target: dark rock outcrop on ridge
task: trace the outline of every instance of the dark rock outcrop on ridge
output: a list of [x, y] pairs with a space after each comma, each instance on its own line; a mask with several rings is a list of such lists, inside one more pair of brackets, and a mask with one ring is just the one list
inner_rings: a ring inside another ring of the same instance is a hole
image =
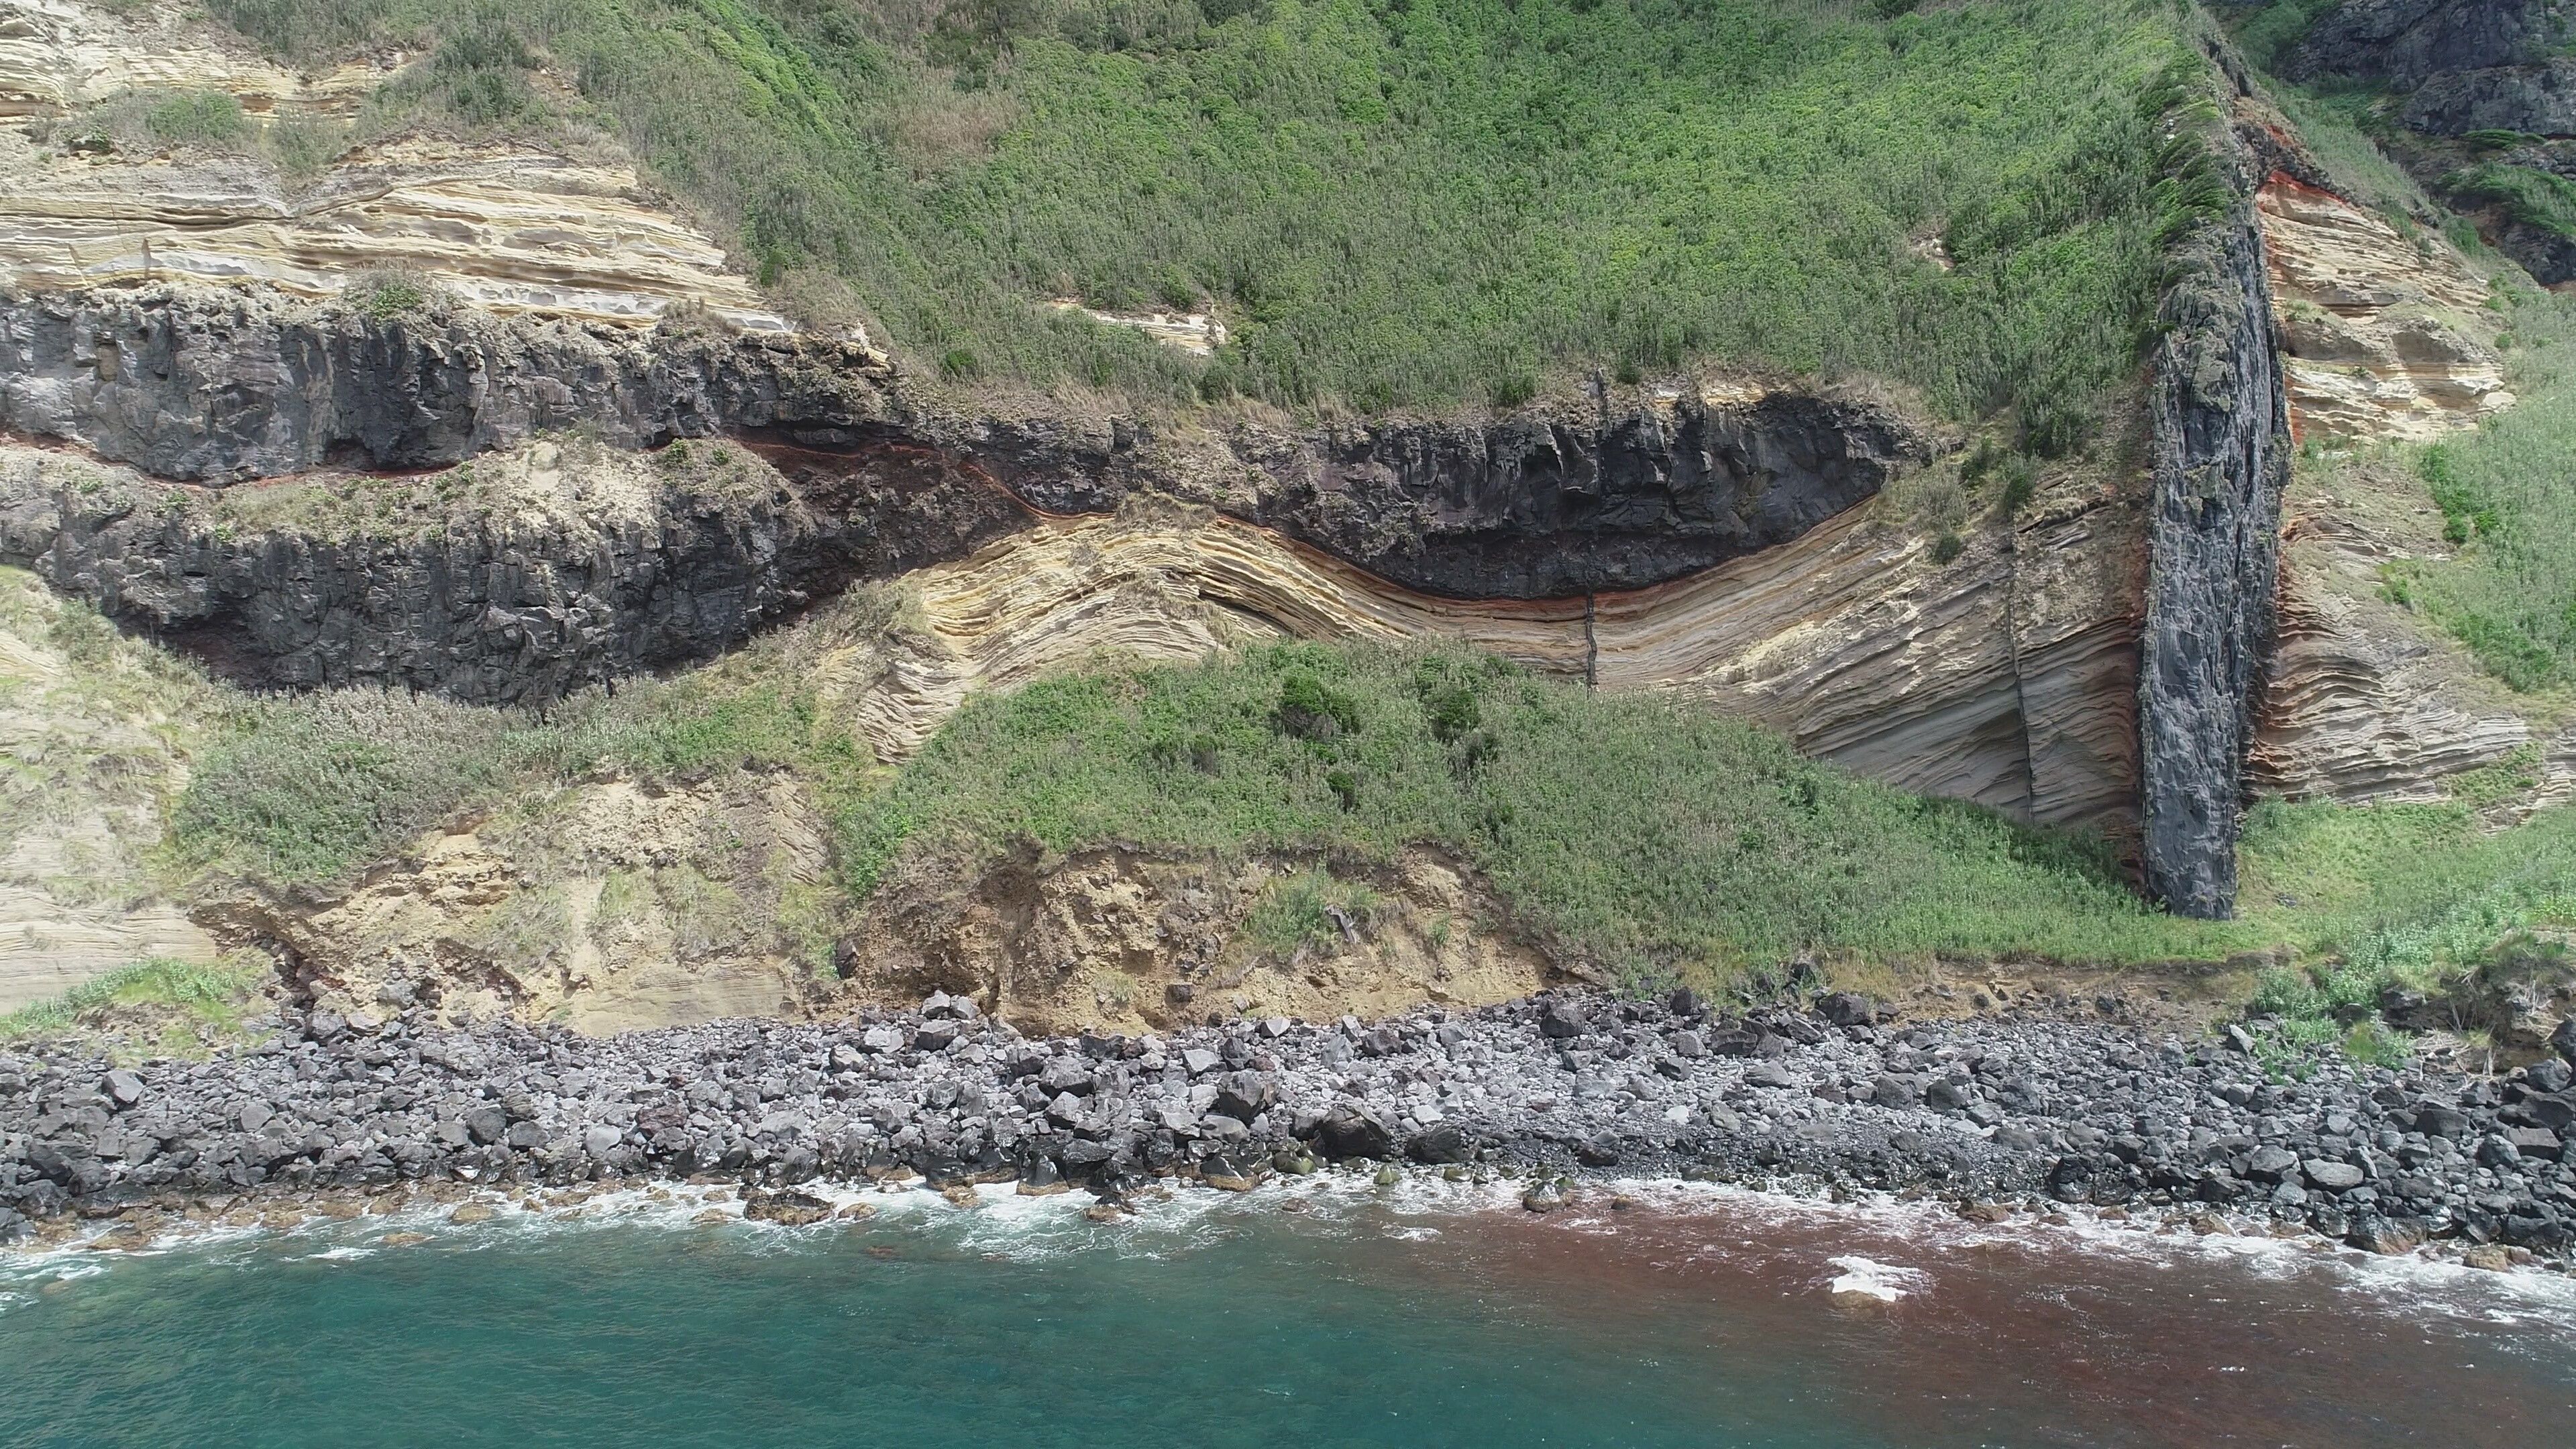
[[2409, 97], [2403, 115], [2406, 126], [2431, 135], [2460, 136], [2479, 131], [2507, 131], [2548, 138], [2576, 137], [2576, 59], [2560, 58], [2541, 64], [2447, 73], [2432, 78]]
[[2234, 849], [2241, 825], [2243, 778], [2255, 698], [2274, 635], [2280, 508], [2289, 462], [2287, 411], [2259, 231], [2242, 203], [2231, 217], [2188, 245], [2184, 275], [2168, 290], [2159, 312], [2166, 332], [2156, 354], [2150, 404], [2153, 437], [2149, 591], [2140, 688], [2143, 855], [2148, 891], [2179, 914], [2222, 919], [2233, 911], [2236, 889]]
[[[2554, 0], [2349, 0], [2317, 17], [2309, 31], [2278, 64], [2297, 81], [2354, 80], [2384, 85], [2399, 96], [2396, 113], [2423, 141], [2392, 140], [2389, 152], [2429, 191], [2476, 219], [2484, 240], [2520, 264], [2545, 286], [2576, 279], [2576, 246], [2476, 183], [2490, 165], [2576, 178], [2576, 13]], [[2494, 143], [2519, 135], [2523, 143], [2500, 151]], [[2473, 149], [2458, 142], [2474, 134], [2482, 143]]]
[[[2233, 914], [2237, 891], [2235, 849], [2241, 829], [2247, 756], [2276, 626], [2281, 505], [2291, 457], [2289, 413], [2261, 230], [2250, 198], [2268, 170], [2265, 138], [2230, 128], [2213, 138], [2234, 197], [2224, 212], [2179, 240], [2167, 256], [2168, 284], [2158, 306], [2159, 339], [2151, 359], [2149, 566], [2139, 681], [2142, 871], [2147, 892], [2177, 914], [2215, 920]], [[2240, 94], [2250, 93], [2251, 79], [2231, 52], [2212, 57]]]
[[[1324, 432], [1290, 454], [1259, 460], [1267, 479], [1252, 519], [1409, 587], [1458, 598], [1543, 598], [1651, 586], [1786, 542], [1878, 492], [1898, 468], [1929, 457], [1923, 441], [1878, 408], [1810, 394], [1775, 392], [1738, 404], [1682, 397], [1665, 406], [1584, 417], [1520, 416], [1479, 423], [1394, 422]], [[1045, 507], [1043, 488], [1031, 481], [1020, 491]]]
[[749, 492], [677, 476], [654, 497], [650, 518], [453, 514], [411, 531], [352, 536], [321, 527], [249, 533], [167, 485], [78, 487], [0, 468], [0, 561], [31, 568], [59, 591], [87, 599], [120, 624], [196, 656], [230, 679], [254, 687], [306, 688], [361, 684], [428, 690], [468, 703], [545, 702], [584, 685], [713, 657], [853, 584], [952, 558], [1031, 521], [1030, 511], [985, 479], [933, 450], [877, 450], [860, 459], [764, 448], [796, 486], [795, 493]]
[[2546, 0], [2348, 0], [2319, 17], [2283, 63], [2285, 74], [2301, 80], [2332, 76], [2386, 81], [2403, 90], [2441, 73], [2509, 66], [2532, 58], [2540, 47], [2565, 35], [2563, 23]]

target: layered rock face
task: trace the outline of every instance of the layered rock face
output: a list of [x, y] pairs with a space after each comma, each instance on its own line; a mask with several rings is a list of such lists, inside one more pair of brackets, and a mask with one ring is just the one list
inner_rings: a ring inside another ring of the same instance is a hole
[[22, 288], [81, 288], [175, 281], [263, 284], [303, 298], [330, 298], [368, 271], [397, 268], [488, 310], [647, 326], [675, 307], [756, 331], [789, 331], [711, 237], [646, 188], [629, 162], [605, 150], [574, 157], [507, 141], [467, 142], [437, 135], [385, 137], [350, 146], [340, 134], [306, 141], [335, 149], [314, 174], [287, 174], [237, 137], [226, 155], [68, 135], [84, 112], [138, 95], [219, 92], [238, 101], [253, 136], [279, 126], [342, 121], [407, 60], [399, 53], [371, 56], [313, 76], [285, 70], [184, 13], [139, 9], [116, 15], [59, 0], [10, 0], [0, 8], [0, 116], [31, 117], [40, 125], [0, 130], [0, 281]]
[[2307, 180], [2277, 171], [2256, 195], [2294, 431], [2300, 438], [2430, 439], [2513, 405], [2485, 309], [2491, 287], [2445, 245], [2428, 252], [2400, 235], [2388, 221]]
[[[1894, 412], [1869, 401], [1732, 384], [1667, 390], [1586, 419], [1545, 412], [1478, 425], [1421, 422], [1301, 435], [1245, 424], [1223, 437], [1168, 438], [1124, 419], [1103, 427], [945, 418], [917, 410], [882, 357], [857, 344], [578, 327], [454, 308], [377, 317], [345, 307], [165, 286], [132, 293], [43, 294], [0, 305], [0, 427], [70, 443], [161, 478], [223, 482], [354, 466], [378, 471], [446, 466], [558, 432], [628, 450], [721, 433], [751, 441], [777, 473], [770, 490], [718, 501], [649, 469], [645, 511], [545, 505], [556, 485], [531, 478], [527, 506], [461, 519], [450, 501], [403, 498], [397, 479], [361, 484], [400, 516], [317, 536], [274, 507], [260, 524], [222, 523], [241, 507], [128, 479], [111, 486], [31, 455], [6, 474], [0, 558], [26, 565], [140, 628], [188, 635], [239, 676], [265, 684], [402, 683], [476, 699], [540, 699], [620, 671], [700, 658], [848, 583], [953, 558], [1037, 513], [1101, 512], [1148, 492], [1200, 501], [1337, 555], [1400, 587], [1468, 598], [1548, 597], [1660, 583], [1779, 546], [1872, 496], [1930, 449]], [[531, 528], [512, 518], [534, 510], [556, 521]]]
[[2178, 259], [2182, 272], [2159, 308], [2165, 332], [2154, 366], [2150, 577], [2138, 718], [2143, 788], [2144, 865], [2148, 889], [2179, 914], [2218, 919], [2232, 913], [2236, 888], [2234, 850], [2241, 822], [2243, 769], [2250, 743], [2254, 701], [2272, 641], [2281, 495], [2288, 476], [2288, 419], [2259, 230], [2247, 203], [2204, 231]]
[[294, 473], [344, 461], [379, 470], [443, 466], [550, 431], [579, 430], [628, 447], [737, 429], [785, 425], [850, 428], [882, 419], [891, 371], [883, 357], [854, 342], [758, 341], [698, 333], [676, 335], [500, 319], [468, 308], [426, 307], [383, 315], [295, 301], [270, 291], [235, 292], [166, 285], [131, 291], [28, 295], [0, 303], [0, 431], [63, 440], [168, 479], [222, 482]]
[[[2390, 563], [2450, 549], [2410, 467], [2403, 461], [2349, 461], [2300, 486], [2284, 504], [2276, 639], [2247, 764], [2250, 791], [2349, 802], [2448, 799], [2456, 777], [2504, 767], [2525, 783], [2524, 808], [2576, 790], [2576, 739], [2484, 674], [2457, 644], [2385, 596], [2383, 571]], [[2514, 404], [2498, 351], [2490, 282], [2446, 242], [2428, 232], [2409, 240], [2382, 217], [2345, 199], [2284, 121], [2249, 95], [2238, 97], [2238, 133], [2255, 141], [2270, 177], [2257, 195], [2294, 437], [2335, 451], [2378, 440], [2427, 441], [2474, 426]]]
[[260, 57], [239, 41], [228, 44], [176, 7], [120, 7], [119, 13], [69, 0], [10, 0], [0, 11], [0, 117], [56, 117], [134, 91], [210, 88], [238, 96], [246, 112], [265, 116], [281, 111], [353, 114], [365, 94], [390, 71], [371, 60], [355, 62], [316, 76], [303, 76]]
[[1588, 678], [1602, 688], [1668, 690], [1776, 727], [1809, 753], [1911, 788], [1976, 801], [2027, 819], [2127, 830], [2134, 818], [2137, 771], [2132, 716], [2145, 555], [2144, 515], [2136, 496], [2072, 472], [2051, 480], [2012, 526], [1984, 531], [1948, 563], [1886, 505], [1851, 511], [1789, 544], [1653, 589], [1569, 599], [1458, 601], [1409, 590], [1209, 509], [1134, 501], [1116, 516], [1050, 520], [960, 560], [900, 580], [922, 623], [916, 638], [851, 646], [818, 673], [881, 759], [907, 758], [971, 692], [1009, 687], [1104, 649], [1143, 659], [1185, 659], [1245, 638], [1453, 638], [1547, 672]]
[[2451, 798], [2455, 780], [2471, 772], [2502, 770], [2520, 787], [2517, 808], [2526, 809], [2576, 793], [2576, 735], [2564, 724], [2529, 718], [2529, 702], [2516, 700], [2451, 641], [2426, 637], [2422, 622], [2382, 597], [2381, 570], [2388, 561], [2442, 546], [2409, 507], [2389, 508], [2390, 498], [2359, 494], [2360, 479], [2337, 496], [2293, 497], [2284, 526], [2278, 640], [2248, 770], [2253, 789], [2303, 799], [2422, 802]]

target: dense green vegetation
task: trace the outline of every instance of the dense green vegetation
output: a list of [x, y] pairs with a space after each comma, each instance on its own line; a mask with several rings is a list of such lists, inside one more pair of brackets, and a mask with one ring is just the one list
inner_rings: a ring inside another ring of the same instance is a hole
[[2553, 174], [2528, 167], [2489, 161], [2459, 170], [2443, 180], [2444, 190], [2465, 203], [2498, 207], [2512, 220], [2564, 237], [2576, 237], [2576, 186]]
[[2520, 400], [2514, 408], [2449, 441], [2399, 452], [2442, 512], [2451, 558], [2406, 560], [2387, 569], [2390, 596], [2420, 610], [2465, 643], [2483, 666], [2519, 691], [2557, 690], [2576, 682], [2576, 303], [2543, 292], [2510, 292], [2511, 381]]
[[165, 1044], [182, 1051], [189, 1044], [188, 1029], [200, 1026], [218, 1032], [236, 1030], [263, 972], [254, 967], [152, 958], [86, 981], [60, 996], [0, 1015], [0, 1042], [66, 1032], [98, 1013], [119, 1009], [152, 1008], [168, 1018]]
[[[1900, 378], [1957, 416], [2017, 406], [2027, 427], [2051, 448], [2078, 441], [2100, 390], [2132, 368], [2148, 315], [2158, 231], [2190, 202], [2160, 178], [2177, 163], [2138, 101], [2179, 54], [2192, 12], [2163, 0], [1994, 0], [1938, 6], [1835, 0], [954, 0], [946, 6], [833, 0], [210, 0], [216, 14], [280, 52], [315, 59], [388, 37], [435, 41], [430, 56], [377, 97], [363, 126], [606, 127], [735, 239], [763, 279], [796, 296], [858, 298], [898, 342], [952, 377], [1017, 377], [1175, 397], [1245, 392], [1294, 406], [1334, 399], [1372, 409], [1520, 399], [1549, 376], [1595, 365], [1630, 375], [1710, 358]], [[1108, 309], [1215, 304], [1234, 338], [1210, 365], [1039, 304], [1062, 293]], [[540, 66], [579, 87], [571, 103], [538, 79]]]
[[749, 767], [793, 767], [827, 789], [857, 777], [859, 756], [849, 739], [821, 725], [812, 699], [718, 666], [678, 680], [631, 684], [614, 698], [594, 691], [542, 715], [362, 689], [239, 701], [226, 734], [210, 748], [172, 815], [172, 862], [183, 871], [232, 873], [280, 885], [338, 885], [459, 813], [576, 781], [604, 767], [658, 779], [700, 778]]
[[[547, 719], [355, 692], [255, 703], [205, 761], [178, 810], [178, 850], [191, 862], [285, 883], [342, 880], [449, 814], [617, 769], [667, 779], [751, 766], [799, 773], [836, 822], [838, 882], [860, 901], [907, 860], [966, 870], [1027, 838], [1061, 851], [1112, 839], [1238, 856], [1281, 850], [1327, 862], [1384, 859], [1412, 842], [1440, 842], [1481, 867], [1525, 921], [1572, 949], [1642, 979], [1725, 976], [1805, 951], [1876, 962], [1941, 953], [2114, 962], [2214, 958], [2276, 944], [2383, 979], [2431, 980], [2517, 930], [2576, 921], [2576, 811], [2555, 810], [2501, 836], [2482, 833], [2471, 804], [2362, 810], [2270, 803], [2255, 812], [2244, 846], [2247, 919], [2212, 926], [2150, 911], [2098, 841], [2022, 828], [1974, 807], [1913, 797], [1806, 760], [1764, 731], [1651, 697], [1603, 695], [1467, 653], [1298, 644], [1264, 647], [1186, 667], [1100, 666], [973, 702], [902, 768], [866, 767], [797, 680], [793, 646], [782, 643], [681, 679], [568, 703]], [[1265, 941], [1288, 943], [1322, 932], [1328, 905], [1365, 917], [1368, 893], [1322, 869], [1291, 878], [1255, 925]]]

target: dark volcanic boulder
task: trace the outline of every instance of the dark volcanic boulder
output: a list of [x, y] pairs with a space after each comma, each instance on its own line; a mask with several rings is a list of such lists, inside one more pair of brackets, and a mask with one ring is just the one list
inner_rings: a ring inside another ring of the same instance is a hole
[[1407, 1152], [1415, 1161], [1430, 1164], [1453, 1164], [1467, 1162], [1472, 1148], [1461, 1129], [1455, 1123], [1441, 1122], [1430, 1125], [1414, 1135], [1407, 1143]]
[[1867, 997], [1847, 992], [1833, 992], [1818, 997], [1815, 1004], [1816, 1013], [1834, 1026], [1848, 1027], [1872, 1024], [1876, 1018], [1876, 1007]]
[[2347, 1239], [2353, 1246], [2384, 1255], [2400, 1255], [2410, 1253], [2422, 1245], [2426, 1237], [2424, 1226], [2420, 1220], [2407, 1217], [2386, 1217], [2368, 1213], [2354, 1221]]
[[1750, 1057], [1761, 1054], [1767, 1034], [1754, 1027], [1739, 1024], [1724, 1027], [1706, 1034], [1705, 1046], [1711, 1054], [1724, 1057]]
[[1327, 1158], [1334, 1160], [1387, 1158], [1393, 1154], [1394, 1138], [1388, 1126], [1366, 1107], [1355, 1103], [1345, 1102], [1334, 1107], [1318, 1128], [1319, 1144]]
[[1229, 1075], [1220, 1087], [1210, 1111], [1249, 1124], [1277, 1104], [1279, 1097], [1276, 1082], [1268, 1073], [1241, 1071]]
[[1539, 1015], [1539, 1029], [1544, 1037], [1555, 1040], [1563, 1040], [1582, 1035], [1590, 1029], [1587, 1018], [1579, 1002], [1553, 997], [1542, 1000]]
[[801, 1192], [783, 1191], [779, 1192], [755, 1192], [747, 1196], [744, 1209], [745, 1218], [792, 1227], [807, 1226], [824, 1221], [832, 1216], [833, 1210], [828, 1202]]

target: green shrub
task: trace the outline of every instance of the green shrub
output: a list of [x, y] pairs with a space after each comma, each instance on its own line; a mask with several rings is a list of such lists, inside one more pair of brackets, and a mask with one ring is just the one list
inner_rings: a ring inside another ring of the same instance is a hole
[[218, 91], [191, 91], [171, 94], [153, 100], [143, 114], [144, 124], [155, 141], [170, 147], [210, 149], [237, 149], [251, 136], [251, 125], [234, 95]]
[[2001, 469], [2004, 483], [2001, 499], [2001, 508], [2007, 517], [2016, 516], [2035, 496], [2037, 476], [2036, 466], [2028, 459], [2016, 457], [2009, 460]]
[[291, 178], [310, 178], [326, 170], [344, 149], [346, 138], [341, 127], [326, 120], [290, 117], [278, 120], [271, 126], [266, 138], [266, 149], [281, 171]]
[[349, 307], [378, 322], [386, 322], [400, 316], [427, 311], [436, 296], [434, 286], [427, 278], [412, 272], [390, 269], [372, 269], [357, 274], [344, 287], [341, 298]]
[[2576, 186], [2551, 173], [2509, 164], [2490, 162], [2459, 170], [2442, 179], [2441, 188], [2463, 203], [2499, 207], [2512, 219], [2564, 238], [2576, 239]]
[[2305, 972], [2276, 966], [2259, 973], [2256, 992], [2249, 1002], [2249, 1011], [2292, 1019], [2324, 1015], [2324, 996]]
[[58, 997], [0, 1015], [0, 1040], [24, 1039], [73, 1030], [94, 1013], [119, 1007], [167, 1006], [204, 1025], [225, 1029], [235, 1028], [262, 975], [255, 967], [185, 961], [171, 958], [149, 958], [84, 982]]
[[1325, 868], [1315, 867], [1270, 882], [1245, 918], [1245, 934], [1257, 947], [1283, 958], [1302, 948], [1330, 950], [1344, 941], [1332, 913], [1337, 910], [1358, 926], [1367, 924], [1384, 905], [1384, 898], [1364, 885], [1338, 878]]
[[2449, 559], [2417, 558], [2391, 563], [2383, 572], [2388, 595], [2420, 610], [2463, 643], [2483, 667], [2518, 691], [2547, 691], [2576, 683], [2576, 474], [2565, 463], [2576, 449], [2576, 300], [2538, 292], [2502, 292], [2517, 346], [2508, 356], [2508, 382], [2520, 401], [2511, 409], [2486, 419], [2474, 430], [2418, 451], [2415, 468], [2456, 552]]
[[1310, 671], [1301, 670], [1290, 673], [1281, 684], [1274, 716], [1280, 729], [1295, 738], [1321, 742], [1361, 727], [1357, 703], [1347, 694], [1327, 686]]

